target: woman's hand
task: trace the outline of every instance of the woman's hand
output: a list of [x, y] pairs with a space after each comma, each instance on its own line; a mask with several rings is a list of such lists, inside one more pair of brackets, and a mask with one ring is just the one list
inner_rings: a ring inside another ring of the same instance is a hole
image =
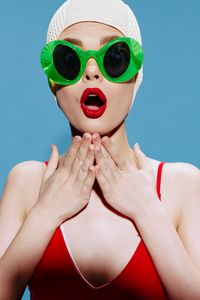
[[45, 172], [41, 186], [38, 202], [36, 204], [37, 209], [39, 209], [43, 216], [45, 215], [47, 220], [55, 222], [58, 226], [67, 219], [73, 216], [86, 206], [88, 203], [90, 194], [95, 178], [95, 169], [93, 165], [94, 161], [94, 145], [91, 144], [91, 136], [89, 133], [85, 133], [83, 137], [77, 136], [74, 137], [71, 145], [67, 153], [63, 157], [59, 159], [59, 154], [56, 146], [52, 144], [52, 153]]
[[95, 169], [96, 177], [106, 201], [116, 210], [134, 220], [137, 216], [141, 216], [153, 209], [158, 200], [155, 184], [154, 174], [151, 166], [146, 157], [137, 144], [134, 147], [133, 155], [135, 155], [136, 165], [134, 162], [130, 162], [130, 158], [120, 157], [115, 146], [109, 137], [105, 137], [101, 138], [95, 134], [92, 138], [95, 148], [95, 155], [96, 163]]

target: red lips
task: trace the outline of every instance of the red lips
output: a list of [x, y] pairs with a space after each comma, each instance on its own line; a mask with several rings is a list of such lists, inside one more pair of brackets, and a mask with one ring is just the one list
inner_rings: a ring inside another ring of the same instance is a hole
[[90, 118], [97, 118], [101, 116], [105, 111], [107, 106], [107, 99], [104, 93], [98, 88], [87, 88], [82, 95], [80, 102], [81, 108], [83, 112], [85, 115], [86, 116]]

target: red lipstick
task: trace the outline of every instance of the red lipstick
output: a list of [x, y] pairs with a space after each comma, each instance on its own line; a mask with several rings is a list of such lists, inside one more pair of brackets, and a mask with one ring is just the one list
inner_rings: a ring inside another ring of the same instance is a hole
[[98, 88], [87, 88], [83, 93], [81, 97], [80, 104], [82, 110], [85, 115], [86, 116], [90, 118], [99, 118], [105, 112], [107, 105], [107, 99], [104, 93]]

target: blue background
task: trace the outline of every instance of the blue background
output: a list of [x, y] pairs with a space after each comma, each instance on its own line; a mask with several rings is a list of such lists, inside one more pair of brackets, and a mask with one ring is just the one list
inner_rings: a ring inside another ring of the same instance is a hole
[[[143, 40], [143, 47], [145, 52], [144, 81], [127, 120], [127, 125], [129, 140], [131, 145], [138, 141], [145, 153], [154, 159], [168, 161], [185, 161], [200, 167], [200, 142], [199, 133], [200, 121], [199, 117], [200, 105], [200, 78], [199, 74], [200, 66], [200, 0], [170, 0], [166, 1], [154, 0], [127, 0], [126, 2], [133, 8], [140, 24]], [[56, 143], [61, 154], [67, 149], [71, 140], [68, 122], [58, 108], [48, 88], [46, 79], [40, 67], [39, 59], [40, 51], [45, 42], [46, 31], [50, 18], [63, 1], [59, 0], [49, 1], [30, 1], [24, 0], [16, 1], [2, 1], [0, 15], [1, 45], [0, 49], [1, 69], [0, 89], [1, 95], [0, 118], [0, 135], [1, 139], [0, 156], [0, 191], [1, 193], [9, 170], [17, 163], [26, 160], [47, 160], [50, 153], [50, 143]], [[23, 299], [29, 299], [27, 290]]]

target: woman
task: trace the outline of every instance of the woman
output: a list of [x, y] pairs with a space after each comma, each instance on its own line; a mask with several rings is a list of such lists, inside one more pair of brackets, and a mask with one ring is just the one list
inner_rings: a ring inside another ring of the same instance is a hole
[[41, 54], [41, 62], [59, 106], [70, 122], [72, 134], [72, 143], [66, 154], [60, 156], [56, 146], [52, 144], [52, 152], [48, 163], [34, 162], [24, 162], [14, 167], [9, 174], [1, 203], [0, 214], [0, 299], [19, 299], [28, 283], [31, 293], [31, 299], [169, 299], [200, 299], [200, 245], [198, 236], [200, 221], [200, 177], [199, 170], [192, 165], [183, 163], [164, 163], [147, 157], [135, 143], [133, 151], [129, 145], [124, 122], [133, 102], [138, 88], [142, 80], [142, 70], [143, 54], [138, 24], [130, 8], [119, 0], [69, 0], [62, 5], [52, 19], [48, 30], [47, 43]]

